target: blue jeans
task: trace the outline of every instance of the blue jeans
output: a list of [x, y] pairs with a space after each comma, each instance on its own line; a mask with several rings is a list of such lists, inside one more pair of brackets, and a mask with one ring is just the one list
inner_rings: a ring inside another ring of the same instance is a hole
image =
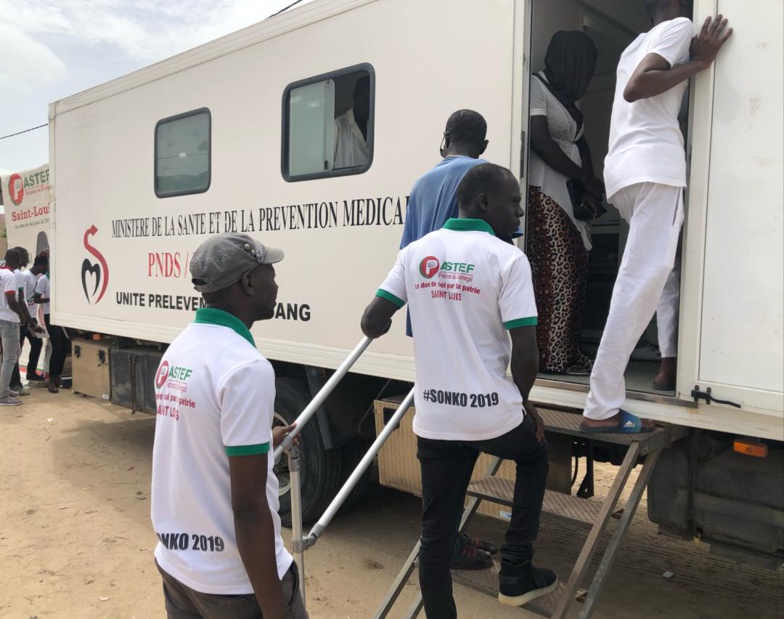
[[19, 355], [20, 336], [19, 323], [4, 320], [0, 320], [0, 340], [2, 344], [2, 363], [0, 366], [0, 399], [4, 399], [10, 397], [10, 384], [13, 371]]

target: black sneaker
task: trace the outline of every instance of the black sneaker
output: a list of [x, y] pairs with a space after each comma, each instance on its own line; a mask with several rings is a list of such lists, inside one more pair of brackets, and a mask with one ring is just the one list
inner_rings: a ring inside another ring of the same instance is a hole
[[469, 545], [493, 555], [497, 554], [499, 551], [498, 547], [488, 542], [475, 538], [469, 536], [463, 533], [458, 533], [459, 541], [465, 545]]
[[552, 571], [547, 569], [534, 567], [530, 561], [517, 568], [508, 568], [503, 566], [499, 575], [499, 590], [498, 599], [500, 603], [510, 606], [522, 606], [536, 599], [552, 592], [557, 588], [558, 582], [557, 575]]
[[490, 554], [471, 545], [465, 544], [458, 539], [455, 544], [455, 548], [450, 563], [450, 569], [457, 570], [479, 570], [489, 568], [493, 563]]

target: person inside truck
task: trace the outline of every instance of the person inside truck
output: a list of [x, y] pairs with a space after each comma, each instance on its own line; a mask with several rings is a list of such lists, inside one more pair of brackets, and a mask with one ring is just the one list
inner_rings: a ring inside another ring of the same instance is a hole
[[370, 80], [369, 76], [363, 76], [356, 82], [353, 93], [353, 106], [343, 114], [337, 117], [334, 122], [335, 130], [333, 169], [364, 166], [369, 162], [370, 155], [368, 144], [368, 127], [370, 112]]
[[539, 318], [537, 331], [541, 372], [579, 376], [590, 375], [592, 360], [580, 352], [579, 343], [589, 266], [589, 253], [591, 248], [590, 221], [602, 214], [603, 184], [595, 176], [589, 147], [584, 135], [583, 115], [577, 105], [590, 84], [598, 58], [597, 48], [588, 35], [580, 31], [559, 31], [552, 37], [546, 53], [544, 71], [534, 74], [531, 84], [531, 147], [528, 198], [528, 232], [527, 254], [530, 260]]
[[639, 433], [653, 430], [653, 425], [622, 409], [626, 396], [624, 375], [631, 353], [660, 303], [667, 279], [673, 271], [683, 215], [683, 192], [686, 185], [686, 167], [683, 138], [679, 126], [678, 115], [688, 80], [711, 65], [732, 32], [722, 15], [706, 19], [698, 36], [693, 38], [690, 3], [683, 0], [645, 0], [653, 27], [630, 44], [620, 57], [611, 121], [609, 146], [604, 173], [608, 199], [629, 224], [629, 235], [614, 288], [609, 312], [590, 380], [590, 388], [582, 423], [583, 432]]
[[[367, 337], [378, 338], [389, 330], [393, 314], [408, 302], [413, 330], [416, 373], [414, 430], [417, 441], [422, 480], [423, 507], [419, 578], [426, 614], [429, 619], [451, 619], [458, 616], [452, 593], [450, 562], [471, 474], [480, 451], [517, 462], [511, 521], [501, 551], [498, 601], [518, 607], [557, 588], [556, 573], [532, 565], [533, 545], [537, 535], [549, 464], [542, 420], [528, 397], [538, 371], [536, 332], [537, 313], [527, 256], [511, 242], [522, 215], [520, 185], [513, 172], [488, 162], [469, 169], [456, 189], [460, 216], [401, 250], [396, 263], [362, 317], [360, 326]], [[505, 372], [511, 360], [511, 381]]]
[[199, 246], [190, 263], [192, 282], [207, 304], [196, 311], [195, 320], [171, 344], [161, 360], [155, 381], [157, 412], [153, 451], [151, 499], [151, 519], [159, 541], [154, 558], [162, 578], [166, 612], [169, 619], [199, 618], [308, 619], [299, 587], [298, 569], [281, 538], [277, 479], [273, 471], [272, 450], [295, 426], [272, 428], [275, 396], [275, 374], [271, 365], [258, 350], [250, 330], [255, 321], [273, 319], [277, 292], [274, 265], [285, 257], [281, 250], [266, 246], [244, 233], [214, 234]]

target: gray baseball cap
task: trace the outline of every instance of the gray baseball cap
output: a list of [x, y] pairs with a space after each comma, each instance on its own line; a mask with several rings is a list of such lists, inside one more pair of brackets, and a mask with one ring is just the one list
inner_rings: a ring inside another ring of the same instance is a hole
[[273, 264], [281, 261], [285, 256], [282, 250], [264, 245], [248, 235], [239, 233], [224, 233], [211, 236], [195, 251], [190, 262], [190, 270], [195, 290], [204, 293], [210, 293], [222, 290], [237, 282], [245, 274], [253, 270], [261, 264]]

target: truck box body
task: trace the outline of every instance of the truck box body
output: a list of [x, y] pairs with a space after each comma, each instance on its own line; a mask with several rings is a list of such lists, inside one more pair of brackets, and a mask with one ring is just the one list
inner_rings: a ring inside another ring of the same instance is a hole
[[[412, 182], [437, 161], [440, 130], [450, 113], [461, 107], [479, 110], [489, 121], [487, 159], [520, 171], [527, 121], [527, 60], [532, 9], [525, 0], [426, 2], [407, 0], [322, 0], [51, 105], [51, 150], [54, 184], [54, 318], [63, 325], [158, 342], [170, 342], [189, 321], [200, 300], [189, 282], [188, 259], [208, 233], [229, 230], [247, 231], [287, 252], [278, 269], [280, 307], [275, 320], [255, 325], [258, 344], [269, 358], [334, 369], [360, 336], [357, 320], [395, 259]], [[693, 89], [690, 188], [684, 252], [678, 397], [638, 402], [635, 410], [652, 418], [699, 427], [781, 439], [784, 380], [782, 317], [782, 71], [762, 67], [781, 66], [780, 5], [762, 0], [740, 7], [732, 3], [697, 2], [697, 16], [723, 10], [737, 30], [716, 66], [699, 77]], [[374, 129], [372, 166], [362, 174], [288, 182], [280, 174], [286, 88], [294, 82], [358, 65], [372, 67]], [[156, 123], [204, 107], [210, 112], [210, 188], [201, 194], [156, 198], [153, 166]], [[412, 346], [403, 333], [401, 314], [389, 335], [377, 342], [355, 367], [357, 372], [412, 381]], [[537, 401], [580, 408], [586, 392], [550, 381], [534, 388]], [[445, 45], [445, 23], [449, 32], [481, 32], [485, 45]], [[691, 393], [695, 385], [743, 408], [694, 403]]]

